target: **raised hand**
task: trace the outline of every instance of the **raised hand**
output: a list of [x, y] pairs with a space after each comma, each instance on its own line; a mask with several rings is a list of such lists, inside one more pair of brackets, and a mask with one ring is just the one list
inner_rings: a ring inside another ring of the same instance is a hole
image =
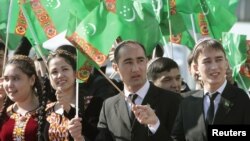
[[158, 120], [159, 120], [154, 111], [150, 106], [151, 105], [133, 105], [132, 108], [133, 113], [134, 111], [135, 116], [139, 123], [144, 124], [150, 126], [152, 126], [156, 124]]
[[72, 119], [71, 119], [68, 126], [69, 133], [70, 133], [74, 140], [75, 141], [85, 141], [85, 140], [82, 134], [82, 127], [81, 120], [83, 119], [79, 118], [76, 118], [76, 117]]

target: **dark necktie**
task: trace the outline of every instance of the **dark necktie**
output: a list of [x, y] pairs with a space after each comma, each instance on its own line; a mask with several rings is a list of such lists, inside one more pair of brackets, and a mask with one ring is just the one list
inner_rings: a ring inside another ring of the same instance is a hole
[[214, 100], [219, 93], [217, 92], [211, 95], [213, 96], [208, 95], [210, 94], [205, 94], [209, 96], [210, 100], [210, 105], [207, 112], [207, 116], [206, 121], [208, 125], [211, 125], [213, 123], [214, 115]]
[[[135, 103], [135, 101], [138, 96], [137, 94], [131, 94], [129, 95], [131, 99], [131, 101], [134, 105]], [[133, 112], [132, 111], [132, 105], [131, 107], [131, 118], [130, 116], [131, 125], [132, 125], [135, 119], [135, 116]]]

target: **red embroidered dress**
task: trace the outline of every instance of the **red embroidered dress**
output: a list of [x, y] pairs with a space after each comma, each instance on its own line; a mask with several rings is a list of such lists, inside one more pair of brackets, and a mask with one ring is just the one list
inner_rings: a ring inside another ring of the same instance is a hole
[[25, 115], [23, 116], [19, 114], [14, 112], [13, 108], [14, 106], [12, 105], [10, 106], [9, 106], [6, 113], [7, 115], [7, 117], [4, 122], [0, 128], [0, 141], [37, 141], [37, 134], [38, 124], [37, 119], [38, 115], [36, 111], [36, 110], [29, 112]]

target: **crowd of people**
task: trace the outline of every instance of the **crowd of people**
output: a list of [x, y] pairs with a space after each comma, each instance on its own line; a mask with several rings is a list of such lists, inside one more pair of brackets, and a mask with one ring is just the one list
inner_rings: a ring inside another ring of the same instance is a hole
[[[1, 73], [0, 86], [0, 141], [141, 141], [207, 141], [208, 125], [250, 125], [250, 101], [248, 95], [232, 79], [230, 72], [230, 66], [227, 60], [225, 52], [220, 42], [211, 38], [205, 38], [198, 41], [187, 60], [190, 73], [196, 81], [197, 86], [194, 90], [190, 90], [183, 80], [177, 63], [169, 57], [162, 57], [163, 53], [159, 53], [150, 60], [146, 54], [145, 47], [138, 42], [129, 40], [120, 42], [115, 48], [112, 54], [112, 68], [119, 75], [120, 81], [115, 80], [109, 81], [94, 68], [87, 81], [78, 85], [76, 79], [76, 47], [69, 45], [64, 45], [60, 46], [53, 52], [48, 55], [44, 63], [42, 59], [29, 57], [26, 50], [22, 52], [22, 48], [32, 47], [24, 38], [25, 44], [20, 46], [16, 52], [4, 62], [5, 45], [2, 41], [0, 44], [0, 69]], [[183, 89], [183, 84], [185, 84], [187, 89]], [[118, 86], [115, 88], [110, 82]]]

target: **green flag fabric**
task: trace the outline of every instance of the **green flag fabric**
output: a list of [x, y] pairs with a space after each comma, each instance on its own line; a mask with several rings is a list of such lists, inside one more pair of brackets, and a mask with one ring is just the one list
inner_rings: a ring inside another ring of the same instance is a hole
[[229, 10], [222, 6], [221, 5], [218, 1], [219, 0], [208, 0], [210, 1], [201, 0], [201, 3], [203, 11], [206, 17], [211, 31], [212, 37], [216, 38], [217, 39], [221, 39], [222, 35], [222, 32], [226, 32], [230, 30], [233, 25], [237, 20], [236, 15], [231, 13]]
[[249, 89], [250, 87], [250, 63], [250, 42], [246, 40], [246, 35], [241, 35], [230, 33], [223, 33], [222, 43], [224, 48], [226, 52], [229, 63], [232, 68], [233, 72], [233, 77], [237, 82], [243, 89]]
[[16, 0], [13, 0], [12, 4], [11, 15], [10, 23], [8, 23], [10, 27], [10, 34], [15, 34], [21, 36], [26, 36], [33, 45], [35, 41], [33, 40], [32, 35], [28, 27], [28, 25], [27, 20], [26, 20], [24, 15], [23, 14], [23, 10], [22, 12], [21, 5], [24, 3], [20, 3]]
[[181, 13], [182, 17], [184, 18], [184, 22], [186, 27], [188, 31], [195, 31], [195, 32], [198, 38], [209, 36], [220, 40], [222, 36], [222, 32], [226, 32], [230, 30], [233, 25], [236, 21], [236, 17], [234, 13], [231, 11], [235, 11], [235, 5], [237, 5], [235, 1], [236, 0], [200, 0], [200, 4], [202, 11], [202, 12], [195, 13], [189, 14], [185, 13]]
[[67, 29], [68, 21], [70, 13], [70, 12], [74, 12], [77, 16], [82, 18], [88, 14], [88, 11], [83, 9], [87, 9], [86, 8], [82, 0], [77, 0], [71, 1], [73, 0], [53, 1], [33, 0], [25, 3], [23, 6], [24, 9], [27, 13], [27, 21], [30, 21], [29, 25], [33, 26], [28, 28], [32, 28], [35, 33], [38, 39], [38, 43], [40, 44], [49, 39], [53, 38], [53, 37]]
[[[9, 28], [9, 33], [6, 33], [6, 29], [3, 35], [6, 40], [6, 34], [9, 34], [8, 48], [11, 50], [15, 50], [19, 43], [22, 36], [26, 36], [30, 42], [37, 53], [38, 56], [43, 56], [48, 54], [49, 52], [45, 49], [40, 47], [39, 51], [40, 50], [41, 52], [38, 53], [38, 49], [38, 45], [33, 38], [30, 28], [28, 28], [28, 24], [23, 13], [21, 6], [24, 3], [19, 3], [19, 1], [15, 0], [12, 1], [12, 6], [10, 19]], [[41, 53], [43, 54], [40, 54]]]
[[[13, 50], [15, 50], [17, 47], [22, 37], [15, 34], [9, 33], [9, 34], [8, 49]], [[0, 37], [5, 43], [6, 39], [6, 33], [7, 35], [6, 30], [0, 30]]]
[[184, 31], [184, 32], [174, 35], [173, 34], [170, 39], [170, 36], [167, 36], [167, 40], [168, 39], [170, 40], [168, 41], [173, 43], [187, 46], [190, 50], [192, 50], [195, 44], [194, 40], [188, 31]]
[[3, 26], [6, 25], [8, 16], [9, 2], [9, 0], [1, 0], [0, 3], [1, 7], [0, 10], [0, 31], [2, 28], [1, 27], [5, 27]]
[[174, 3], [176, 4], [176, 8], [177, 12], [189, 14], [193, 13], [197, 13], [201, 12], [201, 10], [200, 1], [198, 0], [187, 0], [189, 1], [185, 0], [170, 0], [170, 1], [173, 5]]
[[[70, 23], [67, 32], [66, 38], [80, 50], [80, 52], [85, 54], [95, 62], [98, 66], [102, 66], [106, 61], [108, 53], [116, 39], [119, 35], [119, 33], [116, 21], [117, 21], [117, 17], [114, 13], [110, 12], [108, 12], [106, 8], [104, 3], [102, 3], [98, 6], [87, 15], [80, 23], [76, 28], [74, 24]], [[72, 22], [75, 20], [71, 20]]]
[[86, 82], [88, 79], [91, 73], [93, 67], [93, 63], [85, 54], [80, 52], [77, 49], [77, 67], [76, 76], [79, 82]]
[[228, 10], [229, 10], [230, 13], [235, 14], [236, 14], [237, 7], [239, 2], [239, 0], [220, 0], [217, 2], [220, 2], [220, 5]]
[[121, 28], [119, 29], [120, 33], [120, 37], [124, 40], [135, 40], [139, 42], [143, 45], [145, 46], [146, 51], [148, 55], [151, 54], [154, 48], [159, 42], [161, 37], [160, 35], [160, 31], [159, 24], [155, 16], [155, 14], [152, 8], [152, 5], [148, 3], [141, 3], [140, 1], [124, 0], [120, 0], [116, 1], [116, 12], [115, 12], [119, 17], [119, 23]]
[[20, 36], [15, 33], [20, 32], [20, 33], [24, 32], [22, 31], [21, 26], [19, 26], [20, 28], [12, 28], [14, 25], [14, 23], [17, 23], [18, 18], [17, 20], [18, 15], [20, 15], [19, 22], [18, 20], [19, 24], [17, 25], [24, 25], [25, 23], [26, 22], [21, 19], [22, 17], [21, 13], [19, 12], [20, 10], [17, 0], [13, 0], [12, 3], [12, 11], [11, 9], [12, 14], [10, 16], [10, 23], [8, 23], [10, 27], [10, 33], [8, 33], [7, 32], [8, 13], [9, 11], [10, 1], [8, 0], [2, 0], [0, 3], [1, 4], [0, 13], [0, 35], [3, 40], [6, 41], [6, 38], [7, 34], [9, 35], [8, 42], [8, 49], [13, 50], [15, 50], [17, 47], [22, 37], [21, 37], [23, 34]]
[[[189, 14], [182, 14], [184, 19], [186, 28], [190, 31], [195, 31], [196, 34], [199, 38], [208, 36], [212, 36], [211, 33], [212, 35], [211, 29], [210, 29], [208, 21], [206, 17], [203, 12], [199, 12], [201, 13], [195, 13], [191, 15]], [[194, 28], [193, 30], [193, 25], [191, 24], [194, 24]], [[192, 20], [191, 18], [192, 15]]]

